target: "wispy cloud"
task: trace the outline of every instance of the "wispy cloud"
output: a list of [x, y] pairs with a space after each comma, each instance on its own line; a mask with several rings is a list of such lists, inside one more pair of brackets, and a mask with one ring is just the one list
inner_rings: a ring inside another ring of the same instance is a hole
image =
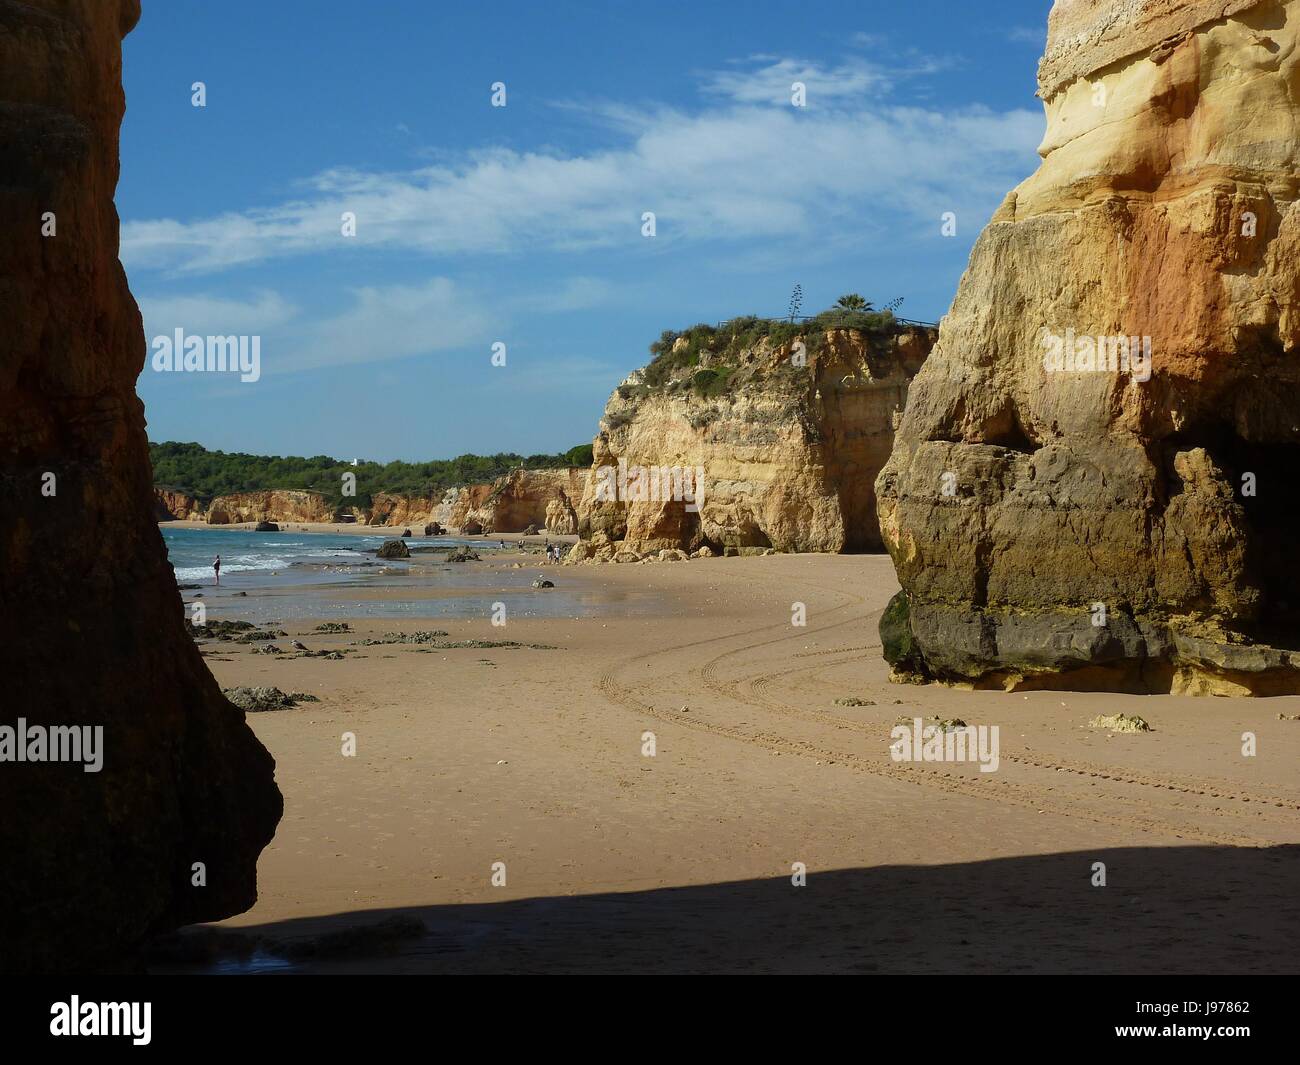
[[1030, 44], [1040, 47], [1045, 46], [1047, 36], [1045, 27], [1020, 26], [1009, 29], [1006, 33], [1006, 38], [1014, 43]]
[[[754, 57], [747, 66], [708, 75], [702, 80], [702, 109], [593, 105], [588, 109], [616, 144], [581, 154], [495, 149], [465, 153], [434, 165], [403, 171], [330, 170], [308, 179], [300, 195], [286, 202], [193, 220], [131, 220], [123, 225], [123, 257], [133, 273], [154, 270], [171, 276], [204, 273], [294, 256], [360, 249], [382, 249], [461, 258], [537, 252], [576, 253], [619, 246], [653, 251], [641, 234], [642, 212], [656, 212], [660, 243], [830, 239], [884, 211], [934, 229], [942, 211], [983, 211], [1022, 176], [1042, 133], [1039, 111], [903, 106], [883, 98], [901, 74], [860, 59], [825, 67], [799, 60]], [[799, 109], [789, 104], [789, 81], [805, 80], [811, 106]], [[356, 213], [356, 237], [341, 235], [342, 213]]]
[[293, 305], [274, 292], [263, 292], [245, 300], [197, 295], [140, 298], [147, 336], [170, 335], [177, 327], [192, 335], [256, 335], [262, 337], [262, 371], [267, 376], [323, 367], [377, 362], [456, 349], [479, 342], [487, 359], [489, 340], [509, 326], [505, 318], [486, 311], [483, 301], [448, 278], [436, 277], [417, 284], [355, 288], [346, 294], [339, 309], [323, 315]]
[[880, 95], [891, 90], [900, 74], [879, 64], [860, 58], [855, 58], [835, 67], [824, 67], [814, 63], [790, 58], [755, 56], [750, 59], [751, 69], [732, 69], [714, 72], [703, 77], [701, 90], [704, 95], [717, 95], [739, 103], [790, 105], [793, 84], [800, 83], [806, 87], [808, 103], [811, 107], [821, 102]]
[[138, 299], [148, 336], [172, 333], [177, 327], [196, 335], [249, 335], [260, 334], [295, 320], [301, 310], [274, 291], [264, 290], [242, 299], [201, 294], [161, 296], [142, 296]]

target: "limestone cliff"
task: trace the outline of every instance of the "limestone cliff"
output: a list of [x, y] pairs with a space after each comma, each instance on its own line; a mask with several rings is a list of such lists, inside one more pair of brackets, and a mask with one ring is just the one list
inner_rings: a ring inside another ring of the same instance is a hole
[[233, 494], [215, 497], [207, 508], [204, 519], [209, 525], [234, 524], [262, 521], [315, 523], [333, 521], [334, 511], [321, 493], [302, 490], [281, 490], [277, 489]]
[[[909, 384], [934, 342], [933, 330], [898, 326], [888, 315], [864, 317], [870, 328], [803, 331], [796, 327], [741, 319], [718, 330], [700, 327], [680, 336], [666, 334], [651, 365], [630, 375], [611, 396], [604, 413], [577, 515], [585, 552], [695, 550], [705, 546], [716, 552], [771, 548], [786, 551], [840, 552], [879, 549], [873, 482], [890, 451], [895, 416], [906, 403]], [[700, 478], [703, 500], [690, 499], [687, 470]], [[678, 475], [687, 491], [671, 489]]]
[[433, 520], [448, 528], [463, 530], [470, 521], [472, 513], [479, 511], [486, 501], [492, 490], [492, 483], [487, 483], [463, 485], [447, 490], [433, 511]]
[[881, 529], [904, 588], [881, 623], [886, 653], [900, 675], [984, 685], [1097, 687], [1150, 691], [1261, 693], [1295, 690], [1300, 573], [1291, 562], [1300, 502], [1291, 478], [1300, 458], [1300, 205], [1300, 103], [1300, 1], [1057, 0], [1039, 78], [1047, 121], [1039, 170], [1009, 195], [978, 241], [936, 348], [915, 382], [891, 459], [877, 481]]
[[466, 522], [479, 521], [485, 529], [494, 532], [520, 532], [531, 526], [558, 534], [576, 532], [576, 504], [580, 499], [586, 475], [585, 469], [517, 469], [493, 481], [485, 499], [466, 509]]
[[181, 489], [164, 486], [154, 486], [155, 518], [159, 521], [189, 520], [196, 521], [204, 520], [206, 508], [203, 503], [191, 494]]
[[370, 510], [367, 515], [369, 524], [377, 526], [421, 527], [431, 520], [434, 504], [431, 497], [411, 496], [382, 492], [372, 495]]
[[141, 320], [117, 258], [118, 222], [113, 200], [118, 174], [118, 132], [124, 109], [120, 41], [140, 17], [137, 0], [8, 0], [0, 3], [0, 439], [0, 670], [8, 679], [0, 722], [9, 731], [41, 729], [51, 737], [55, 726], [102, 729], [99, 772], [86, 772], [81, 761], [5, 761], [0, 767], [0, 969], [13, 973], [94, 968], [113, 964], [151, 933], [182, 924], [223, 918], [247, 909], [256, 898], [256, 861], [281, 816], [273, 761], [219, 689], [185, 629], [182, 604], [156, 522], [142, 407], [133, 390], [147, 354]]
[[531, 526], [559, 535], [576, 533], [576, 504], [580, 497], [586, 470], [565, 468], [516, 469], [488, 483], [466, 485], [449, 489], [436, 504], [427, 499], [402, 497], [402, 505], [393, 507], [391, 514], [409, 513], [413, 516], [406, 521], [387, 517], [383, 524], [413, 526], [430, 520], [457, 531], [472, 528], [491, 533], [519, 533]]

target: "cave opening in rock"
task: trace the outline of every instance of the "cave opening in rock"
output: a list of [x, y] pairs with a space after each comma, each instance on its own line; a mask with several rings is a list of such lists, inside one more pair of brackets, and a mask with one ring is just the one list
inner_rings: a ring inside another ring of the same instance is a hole
[[1165, 440], [1166, 468], [1170, 477], [1171, 495], [1182, 490], [1181, 480], [1173, 465], [1176, 454], [1200, 447], [1206, 451], [1231, 487], [1233, 500], [1244, 511], [1247, 540], [1246, 562], [1248, 579], [1261, 595], [1258, 619], [1250, 628], [1250, 636], [1274, 646], [1300, 649], [1300, 566], [1296, 566], [1297, 532], [1300, 527], [1300, 442], [1245, 440], [1229, 422], [1214, 421], [1174, 435]]
[[1027, 431], [1016, 406], [1009, 402], [996, 416], [988, 420], [982, 429], [982, 442], [1025, 454], [1031, 454], [1038, 450], [1041, 444], [1033, 439]]

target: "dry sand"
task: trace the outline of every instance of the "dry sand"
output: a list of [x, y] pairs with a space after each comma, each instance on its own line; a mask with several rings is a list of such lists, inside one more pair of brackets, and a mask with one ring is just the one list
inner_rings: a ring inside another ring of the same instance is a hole
[[[1006, 694], [890, 684], [876, 622], [897, 585], [887, 556], [784, 556], [667, 564], [547, 567], [546, 575], [569, 591], [651, 591], [662, 599], [650, 616], [542, 621], [353, 621], [353, 635], [317, 636], [306, 623], [287, 628], [311, 648], [344, 648], [384, 631], [446, 628], [454, 639], [516, 640], [555, 648], [422, 650], [410, 645], [358, 647], [345, 661], [270, 658], [239, 645], [206, 643], [211, 668], [223, 686], [264, 685], [316, 694], [321, 702], [248, 718], [275, 758], [286, 814], [259, 865], [260, 901], [225, 927], [321, 946], [306, 971], [1251, 972], [1296, 971], [1300, 924], [1293, 893], [1300, 882], [1300, 720], [1300, 699], [1234, 700], [1043, 692]], [[933, 715], [1000, 727], [1001, 767], [983, 774], [974, 765], [891, 762], [889, 732], [898, 719]], [[397, 912], [415, 914], [429, 931], [381, 948], [363, 935], [350, 948], [339, 931], [372, 924]], [[1094, 715], [1140, 713], [1156, 731], [1116, 736], [1087, 727]], [[791, 625], [793, 603], [806, 603], [807, 627]], [[1257, 735], [1258, 755], [1242, 756], [1242, 733]], [[488, 572], [518, 559], [507, 555], [473, 565]], [[792, 885], [792, 863], [806, 864], [807, 886]], [[355, 733], [357, 756], [341, 755], [343, 733]], [[1106, 887], [1093, 886], [1094, 862], [1105, 862]], [[495, 862], [505, 862], [506, 886], [491, 883]], [[645, 732], [655, 733], [656, 755], [642, 755]]]

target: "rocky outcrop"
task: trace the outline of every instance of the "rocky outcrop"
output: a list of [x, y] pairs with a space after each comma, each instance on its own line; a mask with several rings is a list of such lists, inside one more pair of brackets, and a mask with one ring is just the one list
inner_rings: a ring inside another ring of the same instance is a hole
[[655, 362], [627, 378], [609, 399], [593, 447], [594, 459], [576, 512], [582, 539], [640, 553], [708, 546], [716, 553], [773, 548], [783, 551], [839, 552], [880, 549], [872, 482], [891, 451], [895, 415], [906, 403], [909, 385], [935, 340], [933, 330], [900, 327], [882, 315], [875, 330], [832, 329], [801, 334], [792, 328], [774, 335], [745, 322], [716, 331], [695, 329], [660, 352]]
[[[492, 483], [464, 485], [449, 489], [444, 494], [434, 511], [432, 519], [449, 528], [463, 530], [472, 518], [487, 501], [493, 487]], [[481, 523], [481, 518], [475, 517], [476, 523]]]
[[522, 531], [532, 524], [556, 534], [576, 530], [576, 516], [575, 503], [580, 500], [586, 473], [585, 469], [517, 469], [494, 481], [487, 499], [481, 506], [470, 512], [470, 517], [477, 519], [497, 533]]
[[206, 512], [205, 519], [208, 524], [218, 525], [268, 521], [290, 523], [329, 522], [333, 520], [334, 512], [321, 493], [299, 490], [266, 490], [219, 496], [213, 499]]
[[936, 348], [915, 382], [892, 457], [877, 481], [881, 528], [903, 587], [881, 624], [885, 652], [899, 676], [1011, 688], [1045, 686], [1230, 694], [1296, 691], [1300, 574], [1291, 561], [1300, 501], [1291, 478], [1300, 461], [1300, 207], [1297, 203], [1300, 2], [1057, 1], [1039, 78], [1048, 122], [1038, 171], [1008, 196], [978, 241]]
[[172, 521], [176, 520], [203, 521], [206, 509], [201, 501], [182, 489], [172, 488], [164, 486], [154, 486], [155, 521]]
[[382, 492], [373, 494], [369, 514], [369, 524], [377, 526], [419, 526], [429, 522], [435, 507], [435, 502], [431, 497], [402, 495]]
[[451, 528], [463, 530], [473, 523], [492, 533], [518, 533], [533, 524], [556, 535], [574, 534], [577, 525], [576, 508], [586, 477], [586, 470], [566, 468], [548, 469], [515, 469], [487, 484], [466, 485], [448, 490], [434, 509], [431, 520]]
[[256, 898], [256, 861], [281, 816], [272, 759], [220, 691], [184, 627], [183, 607], [157, 525], [142, 407], [133, 390], [146, 356], [141, 320], [117, 258], [118, 222], [113, 200], [118, 173], [118, 132], [122, 115], [121, 40], [140, 16], [136, 0], [27, 0], [0, 3], [0, 370], [0, 667], [9, 679], [0, 717], [9, 744], [25, 729], [30, 756], [35, 728], [80, 727], [103, 759], [96, 772], [80, 761], [14, 761], [12, 746], [0, 768], [0, 970], [20, 974], [111, 966], [151, 934], [187, 923], [220, 919], [247, 909]]

